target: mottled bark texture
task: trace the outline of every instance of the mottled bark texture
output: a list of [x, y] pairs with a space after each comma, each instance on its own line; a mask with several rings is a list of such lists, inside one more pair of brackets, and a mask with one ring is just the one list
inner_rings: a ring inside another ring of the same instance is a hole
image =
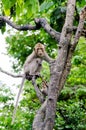
[[34, 87], [36, 91], [38, 97], [42, 104], [35, 117], [34, 118], [32, 129], [35, 130], [53, 130], [55, 117], [56, 109], [56, 105], [60, 92], [64, 86], [68, 74], [69, 74], [71, 67], [71, 60], [75, 49], [79, 39], [83, 30], [84, 22], [86, 18], [86, 5], [83, 9], [80, 14], [79, 24], [77, 28], [76, 29], [75, 35], [73, 37], [75, 38], [72, 38], [72, 32], [74, 28], [73, 26], [73, 22], [75, 9], [76, 0], [68, 0], [67, 6], [67, 10], [66, 15], [65, 22], [61, 33], [60, 33], [56, 31], [52, 28], [50, 26], [44, 18], [37, 18], [34, 20], [36, 25], [35, 26], [29, 25], [22, 26], [18, 26], [11, 22], [7, 17], [1, 16], [0, 15], [0, 20], [2, 20], [7, 23], [14, 28], [18, 30], [37, 30], [41, 28], [41, 27], [54, 38], [57, 42], [59, 41], [58, 57], [57, 58], [55, 62], [51, 62], [50, 65], [50, 80], [48, 88], [48, 96], [47, 96], [45, 101], [43, 103], [43, 96], [41, 92], [38, 89], [35, 83], [35, 79], [33, 82]]

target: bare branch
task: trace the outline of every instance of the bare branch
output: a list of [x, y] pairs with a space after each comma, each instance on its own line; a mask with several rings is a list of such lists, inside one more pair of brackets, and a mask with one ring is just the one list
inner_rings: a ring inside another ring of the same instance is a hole
[[21, 74], [15, 75], [6, 71], [1, 68], [0, 69], [1, 72], [6, 74], [14, 78], [19, 78], [23, 77], [23, 74]]
[[43, 103], [44, 101], [44, 97], [42, 93], [38, 87], [36, 83], [36, 80], [34, 75], [32, 78], [32, 83], [36, 92], [37, 97], [38, 97], [40, 102]]
[[61, 40], [60, 39], [60, 33], [56, 31], [52, 28], [50, 26], [46, 20], [45, 18], [36, 18], [35, 21], [36, 24], [40, 24], [48, 34], [50, 34], [52, 38], [53, 38], [57, 41]]
[[[86, 37], [86, 31], [85, 26], [82, 31], [81, 36], [82, 36]], [[74, 32], [74, 35], [76, 33], [77, 29], [77, 27], [76, 26], [72, 26], [74, 27], [70, 30]]]
[[80, 14], [80, 18], [78, 27], [75, 35], [74, 38], [73, 42], [71, 43], [73, 48], [75, 48], [77, 44], [83, 30], [84, 24], [84, 22], [86, 18], [86, 5], [82, 10]]
[[28, 25], [21, 26], [17, 25], [8, 19], [8, 18], [4, 16], [0, 16], [0, 20], [4, 21], [5, 22], [12, 27], [20, 31], [33, 30], [37, 30], [38, 28], [36, 25], [34, 26], [28, 24]]
[[37, 30], [41, 28], [42, 26], [46, 32], [51, 35], [51, 37], [55, 39], [57, 41], [59, 41], [60, 37], [60, 33], [56, 31], [52, 28], [50, 26], [47, 22], [46, 19], [42, 18], [36, 18], [35, 20], [35, 24], [37, 25], [32, 26], [34, 25], [28, 25], [30, 24], [21, 26], [17, 25], [11, 21], [6, 17], [4, 16], [0, 16], [0, 20], [4, 21], [5, 22], [12, 27], [20, 31], [33, 30]]

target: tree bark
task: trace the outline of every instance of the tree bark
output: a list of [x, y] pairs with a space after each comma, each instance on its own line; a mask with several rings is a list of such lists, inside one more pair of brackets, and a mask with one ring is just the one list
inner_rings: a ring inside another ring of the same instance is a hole
[[59, 85], [63, 72], [67, 58], [68, 51], [68, 47], [70, 43], [71, 39], [72, 32], [68, 33], [67, 30], [67, 28], [72, 28], [73, 26], [74, 13], [75, 9], [75, 0], [68, 0], [67, 10], [66, 15], [65, 23], [63, 27], [61, 35], [59, 44], [58, 57], [56, 61], [56, 63], [51, 65], [51, 73], [50, 84], [48, 93], [48, 97], [46, 111], [46, 116], [44, 122], [44, 130], [52, 130], [54, 125], [55, 116], [56, 110], [57, 96], [59, 93], [60, 86]]

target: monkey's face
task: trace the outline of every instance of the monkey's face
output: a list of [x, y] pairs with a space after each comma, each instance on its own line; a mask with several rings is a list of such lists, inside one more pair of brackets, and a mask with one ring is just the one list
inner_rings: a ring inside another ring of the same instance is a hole
[[43, 44], [40, 43], [36, 44], [36, 45], [34, 49], [35, 52], [38, 57], [43, 57], [44, 56], [44, 52], [45, 48]]
[[43, 57], [44, 56], [44, 52], [43, 48], [37, 48], [36, 51], [36, 55], [40, 57]]

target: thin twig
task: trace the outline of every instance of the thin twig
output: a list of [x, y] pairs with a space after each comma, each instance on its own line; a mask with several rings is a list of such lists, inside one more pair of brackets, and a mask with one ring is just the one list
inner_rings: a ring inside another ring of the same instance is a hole
[[1, 68], [0, 69], [1, 72], [10, 76], [14, 78], [19, 78], [23, 77], [24, 74], [21, 74], [15, 75], [6, 71]]

